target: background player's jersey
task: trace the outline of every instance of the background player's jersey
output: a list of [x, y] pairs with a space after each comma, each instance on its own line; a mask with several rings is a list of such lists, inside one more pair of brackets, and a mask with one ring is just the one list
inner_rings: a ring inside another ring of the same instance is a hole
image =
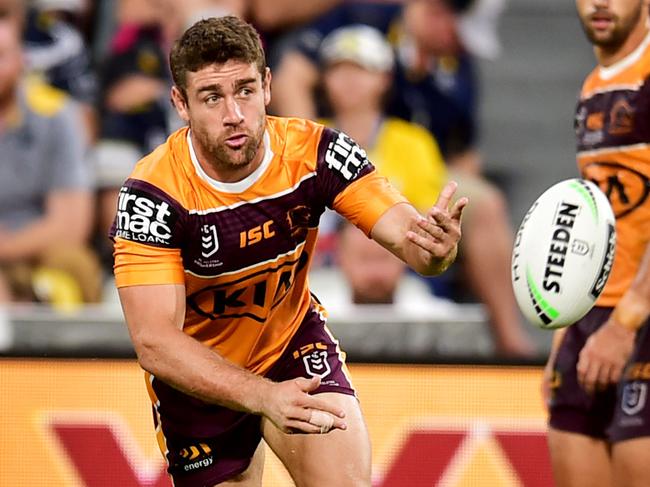
[[209, 178], [198, 163], [186, 128], [173, 133], [166, 143], [140, 161], [120, 192], [116, 221], [111, 233], [115, 241], [115, 276], [118, 287], [153, 284], [185, 284], [187, 298], [184, 331], [235, 363], [260, 374], [264, 374], [279, 357], [312, 304], [307, 281], [307, 269], [314, 249], [319, 218], [326, 207], [333, 208], [368, 233], [382, 214], [394, 204], [405, 201], [374, 169], [361, 148], [344, 134], [305, 120], [268, 117], [264, 142], [266, 152], [259, 168], [246, 178], [236, 183], [223, 183]]
[[585, 81], [577, 109], [575, 123], [578, 146], [578, 165], [583, 177], [596, 182], [609, 198], [616, 216], [617, 242], [615, 261], [609, 280], [597, 304], [603, 306], [614, 306], [630, 285], [638, 268], [650, 237], [650, 141], [650, 35], [636, 50], [624, 59], [607, 68], [597, 67]]

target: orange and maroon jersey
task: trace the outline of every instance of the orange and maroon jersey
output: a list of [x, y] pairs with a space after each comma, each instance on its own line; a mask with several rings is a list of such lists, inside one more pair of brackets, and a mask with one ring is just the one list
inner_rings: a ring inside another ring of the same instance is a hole
[[368, 234], [381, 215], [390, 207], [405, 200], [383, 177], [379, 176], [361, 148], [344, 134], [306, 120], [268, 117], [264, 141], [266, 152], [259, 168], [246, 178], [236, 183], [222, 183], [207, 176], [196, 159], [187, 128], [181, 129], [170, 136], [166, 143], [140, 161], [120, 191], [116, 220], [111, 233], [115, 243], [115, 274], [117, 287], [157, 284], [184, 284], [187, 298], [184, 331], [233, 362], [259, 374], [266, 372], [282, 353], [306, 313], [313, 305], [307, 282], [307, 269], [314, 250], [319, 218], [327, 206], [336, 210]]
[[602, 306], [614, 306], [630, 285], [638, 269], [650, 237], [650, 140], [650, 36], [648, 36], [634, 52], [612, 66], [596, 68], [585, 81], [577, 108], [575, 123], [578, 146], [577, 162], [582, 176], [597, 183], [608, 197], [616, 217], [617, 241], [614, 265], [607, 284], [597, 303]]

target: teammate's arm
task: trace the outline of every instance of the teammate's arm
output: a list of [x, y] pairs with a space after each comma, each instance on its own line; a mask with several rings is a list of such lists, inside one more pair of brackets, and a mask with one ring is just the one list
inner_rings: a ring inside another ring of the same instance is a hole
[[334, 415], [334, 427], [345, 429], [342, 410], [308, 393], [319, 387], [320, 381], [317, 377], [311, 380], [302, 378], [276, 383], [254, 374], [233, 364], [182, 331], [183, 320], [185, 315], [185, 287], [179, 284], [139, 285], [119, 288], [119, 294], [131, 338], [141, 366], [156, 377], [185, 393], [209, 403], [218, 404], [232, 409], [265, 416], [284, 432], [320, 433], [320, 427], [310, 423], [312, 411], [317, 410], [324, 411]]
[[579, 361], [577, 367], [579, 381], [587, 391], [593, 391], [598, 387], [602, 388], [621, 379], [624, 368], [633, 350], [636, 333], [647, 320], [650, 315], [650, 244], [646, 250], [632, 285], [619, 301], [605, 324], [596, 332], [590, 336], [580, 354]]
[[394, 205], [382, 215], [372, 229], [371, 237], [400, 258], [420, 274], [427, 275], [436, 275], [446, 270], [456, 257], [458, 242], [461, 236], [461, 217], [463, 209], [468, 202], [467, 198], [461, 198], [450, 207], [450, 202], [458, 185], [453, 181], [446, 184], [441, 192], [435, 205], [423, 216], [418, 213], [412, 205], [403, 203]]

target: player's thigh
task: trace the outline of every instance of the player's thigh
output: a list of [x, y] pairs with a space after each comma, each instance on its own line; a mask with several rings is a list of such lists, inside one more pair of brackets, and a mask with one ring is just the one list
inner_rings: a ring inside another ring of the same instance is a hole
[[246, 470], [232, 479], [218, 484], [218, 487], [262, 487], [262, 481], [265, 456], [265, 445], [261, 440], [251, 460], [250, 464]]
[[616, 478], [616, 483], [617, 487], [648, 487], [650, 484], [650, 437], [643, 437], [622, 441], [614, 444], [612, 448], [613, 466], [614, 478]]
[[604, 440], [577, 433], [558, 430], [551, 428], [548, 434], [548, 440], [554, 477], [557, 487], [613, 487], [611, 460], [607, 444]]
[[342, 407], [346, 413], [345, 421], [347, 426], [346, 430], [333, 430], [326, 434], [320, 435], [295, 434], [291, 435], [282, 433], [269, 420], [263, 420], [262, 429], [264, 438], [288, 470], [298, 487], [319, 487], [326, 486], [349, 487], [369, 487], [371, 483], [371, 461], [370, 442], [366, 425], [357, 399], [351, 395], [336, 393], [322, 393], [322, 396]]

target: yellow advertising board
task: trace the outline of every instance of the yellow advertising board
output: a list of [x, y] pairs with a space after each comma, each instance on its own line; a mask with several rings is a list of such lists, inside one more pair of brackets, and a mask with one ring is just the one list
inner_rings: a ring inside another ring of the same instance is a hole
[[[545, 435], [545, 413], [539, 391], [541, 369], [505, 367], [375, 365], [351, 364], [350, 369], [370, 431], [373, 451], [373, 487], [482, 487], [552, 487]], [[115, 360], [47, 360], [3, 359], [0, 363], [0, 487], [171, 487], [153, 431], [150, 403], [146, 393], [143, 373], [135, 362]], [[271, 487], [293, 485], [281, 464], [268, 452], [264, 485]]]

